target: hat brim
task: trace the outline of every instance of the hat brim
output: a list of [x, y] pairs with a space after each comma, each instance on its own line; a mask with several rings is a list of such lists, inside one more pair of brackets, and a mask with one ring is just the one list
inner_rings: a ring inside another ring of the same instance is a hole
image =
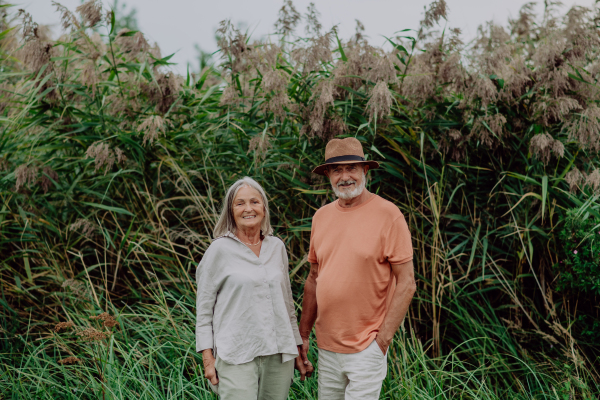
[[372, 161], [344, 161], [329, 163], [324, 164], [320, 165], [313, 169], [313, 173], [321, 175], [325, 175], [324, 171], [325, 171], [327, 167], [331, 165], [342, 164], [359, 164], [368, 165], [370, 169], [375, 169], [379, 168], [379, 163], [371, 160]]

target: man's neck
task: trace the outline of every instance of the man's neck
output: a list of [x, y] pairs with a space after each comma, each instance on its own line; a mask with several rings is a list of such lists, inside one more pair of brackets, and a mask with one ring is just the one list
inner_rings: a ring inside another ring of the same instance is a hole
[[365, 188], [360, 195], [354, 198], [345, 200], [346, 199], [339, 198], [338, 201], [339, 206], [343, 208], [349, 208], [356, 207], [362, 204], [372, 197], [374, 195], [371, 193]]

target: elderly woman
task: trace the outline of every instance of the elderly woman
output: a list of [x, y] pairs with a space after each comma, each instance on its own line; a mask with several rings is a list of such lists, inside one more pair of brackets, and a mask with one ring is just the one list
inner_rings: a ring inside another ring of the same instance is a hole
[[287, 254], [283, 241], [272, 235], [266, 194], [261, 186], [253, 179], [246, 177], [234, 183], [227, 192], [221, 214], [214, 230], [215, 239], [205, 253], [196, 271], [197, 286], [196, 351], [202, 352], [205, 374], [213, 390], [225, 400], [236, 399], [287, 399], [294, 368], [299, 369], [303, 381], [307, 368], [312, 370], [312, 366], [306, 367], [301, 360], [298, 347], [303, 343], [299, 333], [290, 286]]

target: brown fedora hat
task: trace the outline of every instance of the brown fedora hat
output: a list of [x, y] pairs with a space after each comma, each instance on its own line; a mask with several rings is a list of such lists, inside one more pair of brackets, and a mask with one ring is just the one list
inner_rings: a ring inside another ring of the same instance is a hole
[[336, 164], [351, 164], [355, 163], [366, 164], [372, 169], [379, 168], [379, 163], [375, 161], [365, 161], [363, 149], [360, 141], [352, 137], [341, 139], [333, 139], [328, 142], [325, 152], [325, 163], [316, 167], [313, 171], [314, 174], [324, 175], [324, 171], [329, 165]]

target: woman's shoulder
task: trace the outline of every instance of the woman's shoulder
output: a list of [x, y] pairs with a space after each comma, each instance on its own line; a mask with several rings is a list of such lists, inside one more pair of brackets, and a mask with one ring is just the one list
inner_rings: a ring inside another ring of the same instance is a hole
[[266, 236], [266, 237], [273, 242], [275, 246], [285, 248], [285, 244], [281, 238], [273, 234], [270, 234]]
[[216, 256], [220, 254], [224, 251], [231, 252], [231, 246], [233, 241], [225, 235], [216, 238], [212, 240], [211, 244], [209, 246], [206, 250], [203, 258], [206, 257]]

